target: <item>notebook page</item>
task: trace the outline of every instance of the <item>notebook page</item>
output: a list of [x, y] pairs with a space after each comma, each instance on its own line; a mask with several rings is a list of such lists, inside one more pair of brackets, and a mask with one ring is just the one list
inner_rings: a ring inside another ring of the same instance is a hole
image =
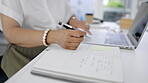
[[[115, 80], [122, 80], [122, 76], [117, 76], [118, 74], [121, 75], [122, 75], [122, 69], [119, 68], [122, 68], [120, 63], [121, 63], [120, 56], [119, 57], [120, 53], [118, 48], [115, 48], [109, 47], [90, 45], [82, 45], [75, 51], [71, 50], [67, 50], [63, 49], [59, 50], [53, 49], [49, 51], [38, 61], [34, 67], [34, 68], [42, 70], [44, 70], [52, 72], [56, 72], [69, 75], [78, 76], [92, 79], [96, 80], [97, 79], [108, 80], [113, 81], [113, 79], [114, 77], [118, 77], [118, 79], [114, 79]], [[121, 74], [120, 73], [121, 71]]]

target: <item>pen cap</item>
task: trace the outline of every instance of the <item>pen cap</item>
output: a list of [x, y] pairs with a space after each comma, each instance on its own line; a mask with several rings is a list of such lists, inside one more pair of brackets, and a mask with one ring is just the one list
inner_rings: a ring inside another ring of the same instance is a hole
[[67, 29], [76, 30], [75, 28], [74, 28], [70, 25], [60, 22], [58, 22], [58, 24]]
[[58, 22], [59, 25], [62, 25], [62, 22]]

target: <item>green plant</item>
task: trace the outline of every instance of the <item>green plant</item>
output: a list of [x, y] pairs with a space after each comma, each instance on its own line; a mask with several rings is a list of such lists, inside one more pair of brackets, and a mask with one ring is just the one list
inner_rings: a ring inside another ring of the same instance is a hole
[[107, 6], [108, 7], [119, 7], [123, 8], [125, 6], [120, 2], [122, 1], [116, 0], [110, 0]]

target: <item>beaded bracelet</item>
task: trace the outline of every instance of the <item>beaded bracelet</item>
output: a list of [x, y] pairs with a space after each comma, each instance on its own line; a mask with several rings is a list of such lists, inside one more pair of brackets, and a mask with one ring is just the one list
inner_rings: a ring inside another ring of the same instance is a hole
[[42, 41], [43, 45], [47, 47], [49, 45], [46, 43], [47, 37], [47, 35], [49, 31], [49, 29], [46, 29], [44, 32], [42, 39]]

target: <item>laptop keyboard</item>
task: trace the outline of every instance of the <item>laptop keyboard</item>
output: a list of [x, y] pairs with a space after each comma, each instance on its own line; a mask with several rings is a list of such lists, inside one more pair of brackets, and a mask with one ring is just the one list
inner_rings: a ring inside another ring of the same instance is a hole
[[124, 35], [125, 34], [119, 34], [111, 33], [107, 33], [106, 36], [105, 40], [105, 44], [119, 45], [129, 46], [127, 45], [129, 45]]

